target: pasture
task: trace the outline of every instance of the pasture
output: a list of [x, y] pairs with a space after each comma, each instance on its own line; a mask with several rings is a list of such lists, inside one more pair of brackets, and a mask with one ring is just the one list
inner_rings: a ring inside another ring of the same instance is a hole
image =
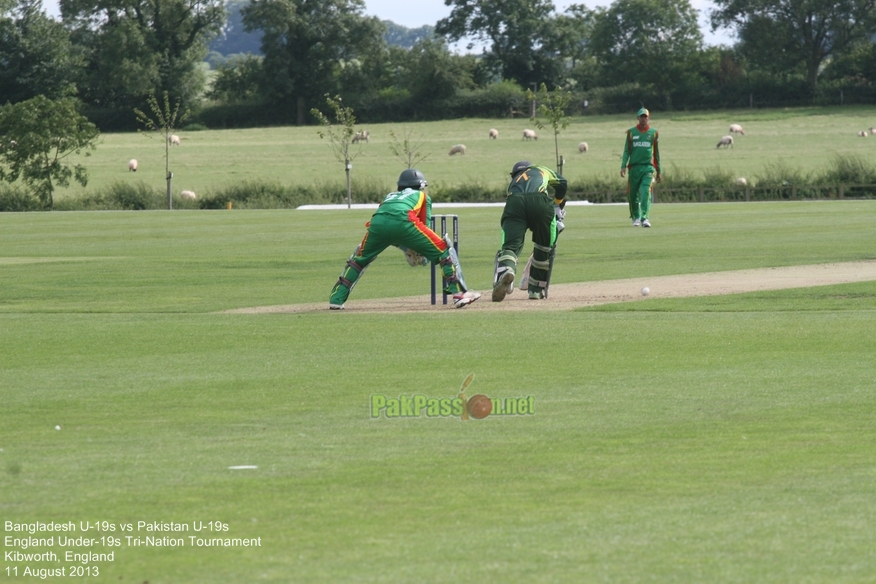
[[[419, 295], [428, 303], [428, 269], [408, 267], [401, 254], [389, 249], [365, 274], [341, 314], [323, 309], [285, 314], [228, 314], [230, 308], [323, 302], [362, 232], [368, 211], [263, 211], [87, 212], [0, 214], [0, 404], [0, 523], [4, 537], [27, 537], [7, 526], [71, 522], [90, 543], [21, 548], [4, 543], [4, 552], [58, 553], [59, 562], [6, 559], [0, 569], [10, 582], [24, 581], [24, 569], [98, 569], [73, 581], [174, 583], [329, 582], [863, 582], [876, 574], [876, 441], [873, 355], [876, 349], [876, 282], [813, 287], [706, 298], [659, 299], [564, 311], [491, 312], [487, 297], [462, 311], [442, 307], [419, 313], [356, 313], [356, 300]], [[571, 207], [558, 252], [555, 283], [874, 259], [874, 201], [655, 205], [653, 230], [631, 229], [623, 206]], [[468, 374], [476, 374], [468, 391], [496, 398], [532, 397], [533, 413], [464, 421], [457, 417], [371, 417], [372, 396], [453, 398]], [[498, 242], [499, 208], [461, 208], [461, 257], [470, 284], [486, 293]], [[65, 562], [66, 552], [112, 555]], [[252, 544], [222, 547], [234, 537]]]
[[[653, 124], [660, 132], [660, 145], [665, 177], [686, 172], [697, 176], [717, 168], [748, 179], [751, 185], [770, 166], [779, 165], [801, 170], [801, 174], [824, 171], [835, 156], [854, 156], [876, 165], [876, 135], [861, 139], [855, 134], [876, 124], [873, 108], [857, 107], [774, 110], [743, 110], [728, 112], [652, 112]], [[400, 171], [407, 167], [390, 151], [391, 130], [401, 142], [408, 134], [425, 159], [417, 164], [435, 189], [460, 183], [502, 187], [512, 164], [521, 158], [550, 166], [556, 165], [552, 129], [539, 130], [539, 141], [522, 141], [523, 128], [536, 128], [533, 121], [518, 118], [499, 120], [476, 119], [400, 124], [360, 125], [371, 133], [370, 143], [353, 146], [354, 199], [357, 183], [381, 192], [391, 190]], [[289, 185], [345, 184], [344, 166], [335, 159], [327, 140], [319, 139], [316, 126], [180, 132], [182, 145], [170, 149], [174, 191], [192, 190], [199, 194], [247, 181], [266, 181]], [[575, 117], [559, 137], [559, 149], [566, 161], [564, 173], [572, 185], [597, 178], [624, 188], [618, 172], [625, 130], [636, 123], [633, 112], [628, 116]], [[56, 191], [58, 201], [120, 181], [142, 181], [159, 190], [165, 187], [164, 147], [160, 138], [133, 133], [102, 135], [100, 145], [90, 157], [78, 160], [88, 167], [91, 179], [86, 190], [77, 185]], [[747, 134], [735, 137], [733, 148], [717, 150], [716, 145], [732, 123], [741, 123]], [[467, 145], [466, 155], [448, 156], [450, 147], [459, 143]], [[130, 173], [127, 165], [130, 158], [139, 160], [139, 171]], [[589, 153], [579, 154], [577, 146], [580, 141], [589, 142]], [[489, 128], [499, 129], [499, 140], [489, 140]]]

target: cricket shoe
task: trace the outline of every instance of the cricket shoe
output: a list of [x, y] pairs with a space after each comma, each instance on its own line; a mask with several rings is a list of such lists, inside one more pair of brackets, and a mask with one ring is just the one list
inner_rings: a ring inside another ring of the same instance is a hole
[[540, 300], [545, 298], [544, 292], [542, 291], [530, 291], [527, 297], [531, 300]]
[[515, 274], [510, 270], [505, 270], [493, 289], [492, 296], [492, 302], [501, 302], [505, 297], [509, 293], [513, 290], [513, 285]]
[[339, 305], [335, 304], [330, 304], [329, 309], [332, 310], [342, 310], [344, 309], [344, 305], [343, 304]]
[[650, 228], [651, 226], [650, 221], [647, 219], [643, 219], [642, 222], [642, 227], [645, 228]]
[[465, 292], [458, 292], [453, 295], [454, 308], [462, 308], [474, 302], [479, 299], [482, 295], [480, 293], [471, 291]]
[[639, 219], [635, 219], [634, 221], [633, 219], [632, 226], [634, 227], [638, 227], [642, 225], [642, 221]]

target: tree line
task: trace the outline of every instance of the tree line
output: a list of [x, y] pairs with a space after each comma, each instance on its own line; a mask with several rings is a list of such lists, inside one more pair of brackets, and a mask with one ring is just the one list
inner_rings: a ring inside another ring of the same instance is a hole
[[[46, 15], [39, 0], [0, 0], [0, 104], [15, 104], [41, 95], [51, 100], [75, 99], [84, 114], [102, 130], [132, 129], [135, 108], [143, 108], [149, 96], [166, 94], [193, 112], [191, 119], [212, 127], [315, 122], [310, 108], [324, 106], [326, 94], [343, 96], [362, 122], [473, 116], [526, 115], [525, 92], [542, 84], [572, 92], [574, 106], [604, 112], [629, 111], [644, 103], [655, 110], [861, 102], [872, 103], [876, 95], [876, 46], [874, 42], [875, 0], [715, 0], [710, 26], [731, 32], [738, 40], [731, 46], [705, 46], [690, 0], [616, 0], [605, 8], [573, 5], [560, 14], [550, 0], [449, 0], [450, 15], [406, 38], [405, 29], [365, 14], [362, 0], [60, 0], [60, 20]], [[235, 58], [212, 51], [213, 72], [204, 65], [212, 42], [248, 34], [249, 44], [225, 47]], [[448, 44], [465, 41], [482, 48], [481, 53], [454, 54]], [[259, 52], [250, 50], [257, 38]]]

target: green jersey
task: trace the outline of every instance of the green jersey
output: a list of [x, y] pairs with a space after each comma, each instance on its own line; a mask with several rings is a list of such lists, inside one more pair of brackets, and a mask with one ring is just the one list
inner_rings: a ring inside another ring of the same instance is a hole
[[656, 169], [657, 175], [661, 174], [660, 158], [658, 146], [658, 131], [650, 126], [643, 128], [637, 125], [627, 131], [625, 145], [622, 158], [622, 168], [643, 165], [648, 165]]
[[567, 190], [567, 180], [552, 170], [542, 166], [532, 165], [516, 176], [511, 182], [507, 190], [507, 195], [529, 193], [543, 193], [548, 196], [552, 195], [554, 204], [559, 205], [564, 202]]

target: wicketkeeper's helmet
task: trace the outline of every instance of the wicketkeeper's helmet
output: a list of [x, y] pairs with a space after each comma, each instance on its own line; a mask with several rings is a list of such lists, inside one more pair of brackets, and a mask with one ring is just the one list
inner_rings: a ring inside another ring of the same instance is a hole
[[421, 190], [425, 188], [428, 184], [425, 177], [422, 172], [416, 169], [407, 169], [400, 174], [397, 184], [398, 189], [411, 188]]
[[522, 172], [527, 168], [532, 165], [532, 163], [524, 160], [525, 161], [520, 161], [514, 164], [510, 174], [513, 179], [515, 177]]

